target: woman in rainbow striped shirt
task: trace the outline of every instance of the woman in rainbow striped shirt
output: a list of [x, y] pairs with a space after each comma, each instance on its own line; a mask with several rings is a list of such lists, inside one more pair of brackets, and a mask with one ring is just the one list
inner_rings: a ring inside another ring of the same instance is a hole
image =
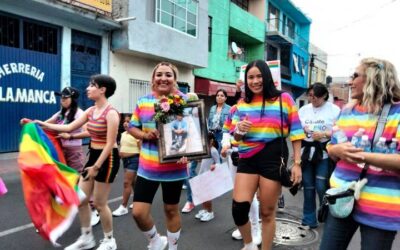
[[[287, 163], [288, 151], [285, 138], [288, 136], [292, 143], [295, 162], [292, 169], [291, 178], [295, 185], [301, 182], [300, 150], [301, 142], [305, 137], [299, 118], [296, 105], [291, 96], [276, 89], [269, 67], [263, 60], [256, 60], [247, 65], [245, 73], [245, 98], [238, 102], [236, 111], [232, 119], [232, 126], [236, 127], [234, 134], [235, 140], [239, 142], [239, 160], [233, 194], [232, 212], [234, 220], [240, 231], [244, 242], [244, 250], [254, 250], [259, 248], [252, 241], [250, 225], [248, 216], [251, 202], [257, 189], [259, 189], [262, 223], [262, 249], [270, 249], [275, 232], [275, 213], [277, 201], [281, 191], [280, 172], [281, 154]], [[281, 132], [281, 121], [280, 98], [282, 102], [283, 128], [283, 136]], [[283, 153], [281, 151], [282, 141], [283, 141]]]
[[[172, 94], [177, 94], [186, 99], [188, 98], [178, 90], [177, 82], [178, 70], [174, 65], [168, 62], [160, 62], [154, 69], [152, 75], [152, 93], [139, 98], [136, 108], [133, 113], [129, 126], [129, 133], [138, 139], [142, 140], [142, 145], [139, 160], [139, 165], [134, 193], [134, 198], [132, 214], [140, 230], [142, 231], [149, 242], [148, 248], [152, 250], [165, 249], [168, 244], [170, 250], [176, 250], [178, 245], [178, 240], [180, 236], [181, 225], [181, 221], [179, 209], [179, 202], [183, 181], [188, 178], [187, 167], [187, 161], [185, 157], [175, 163], [159, 163], [157, 141], [160, 135], [156, 128], [154, 105], [159, 102], [159, 98]], [[155, 193], [161, 184], [164, 204], [164, 211], [166, 219], [167, 229], [167, 237], [159, 235], [150, 212]]]
[[[328, 145], [327, 149], [330, 156], [339, 159], [330, 180], [331, 187], [347, 186], [350, 182], [357, 180], [362, 170], [362, 165], [366, 163], [370, 165], [366, 173], [367, 183], [361, 190], [360, 197], [356, 201], [352, 214], [344, 219], [333, 218], [329, 213], [325, 226], [320, 249], [346, 249], [356, 230], [360, 227], [361, 237], [361, 249], [391, 249], [394, 238], [400, 227], [400, 157], [398, 153], [372, 153], [362, 152], [362, 149], [355, 147], [349, 142], [332, 145]], [[368, 135], [369, 141], [373, 140], [375, 130], [380, 112], [385, 103], [392, 103], [382, 136], [388, 141], [395, 139], [400, 140], [400, 85], [396, 71], [392, 63], [385, 60], [373, 58], [366, 58], [361, 61], [350, 81], [352, 104], [344, 107], [336, 123], [339, 128], [344, 131], [349, 140], [360, 128], [365, 129], [364, 135]]]

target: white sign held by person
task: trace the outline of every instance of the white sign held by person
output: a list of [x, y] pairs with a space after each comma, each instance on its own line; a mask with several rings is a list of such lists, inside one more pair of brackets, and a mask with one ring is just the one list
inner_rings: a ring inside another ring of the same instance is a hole
[[217, 164], [214, 171], [209, 170], [189, 180], [190, 185], [192, 192], [194, 206], [216, 198], [233, 189], [233, 183], [230, 170], [227, 163], [223, 163], [221, 164]]

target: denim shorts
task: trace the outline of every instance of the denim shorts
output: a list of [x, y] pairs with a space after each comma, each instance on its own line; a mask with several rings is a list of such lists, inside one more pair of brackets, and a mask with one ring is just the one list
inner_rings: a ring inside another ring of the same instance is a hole
[[138, 170], [139, 158], [139, 154], [136, 155], [124, 158], [122, 158], [123, 164], [123, 166], [126, 171], [137, 172]]

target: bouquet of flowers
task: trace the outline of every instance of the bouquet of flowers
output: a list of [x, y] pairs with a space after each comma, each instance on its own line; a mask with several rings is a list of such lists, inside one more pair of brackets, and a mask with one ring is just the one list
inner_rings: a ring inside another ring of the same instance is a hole
[[163, 124], [167, 123], [170, 119], [176, 119], [172, 116], [179, 115], [183, 115], [184, 109], [186, 106], [186, 101], [179, 95], [175, 94], [175, 95], [162, 96], [160, 99], [159, 103], [155, 103], [155, 111], [156, 113], [154, 119], [158, 122], [162, 122]]

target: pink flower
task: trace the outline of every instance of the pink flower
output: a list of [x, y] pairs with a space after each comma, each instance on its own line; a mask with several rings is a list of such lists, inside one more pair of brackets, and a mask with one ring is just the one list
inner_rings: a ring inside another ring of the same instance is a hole
[[168, 102], [162, 102], [160, 105], [161, 108], [163, 112], [168, 112], [170, 110], [170, 106]]

